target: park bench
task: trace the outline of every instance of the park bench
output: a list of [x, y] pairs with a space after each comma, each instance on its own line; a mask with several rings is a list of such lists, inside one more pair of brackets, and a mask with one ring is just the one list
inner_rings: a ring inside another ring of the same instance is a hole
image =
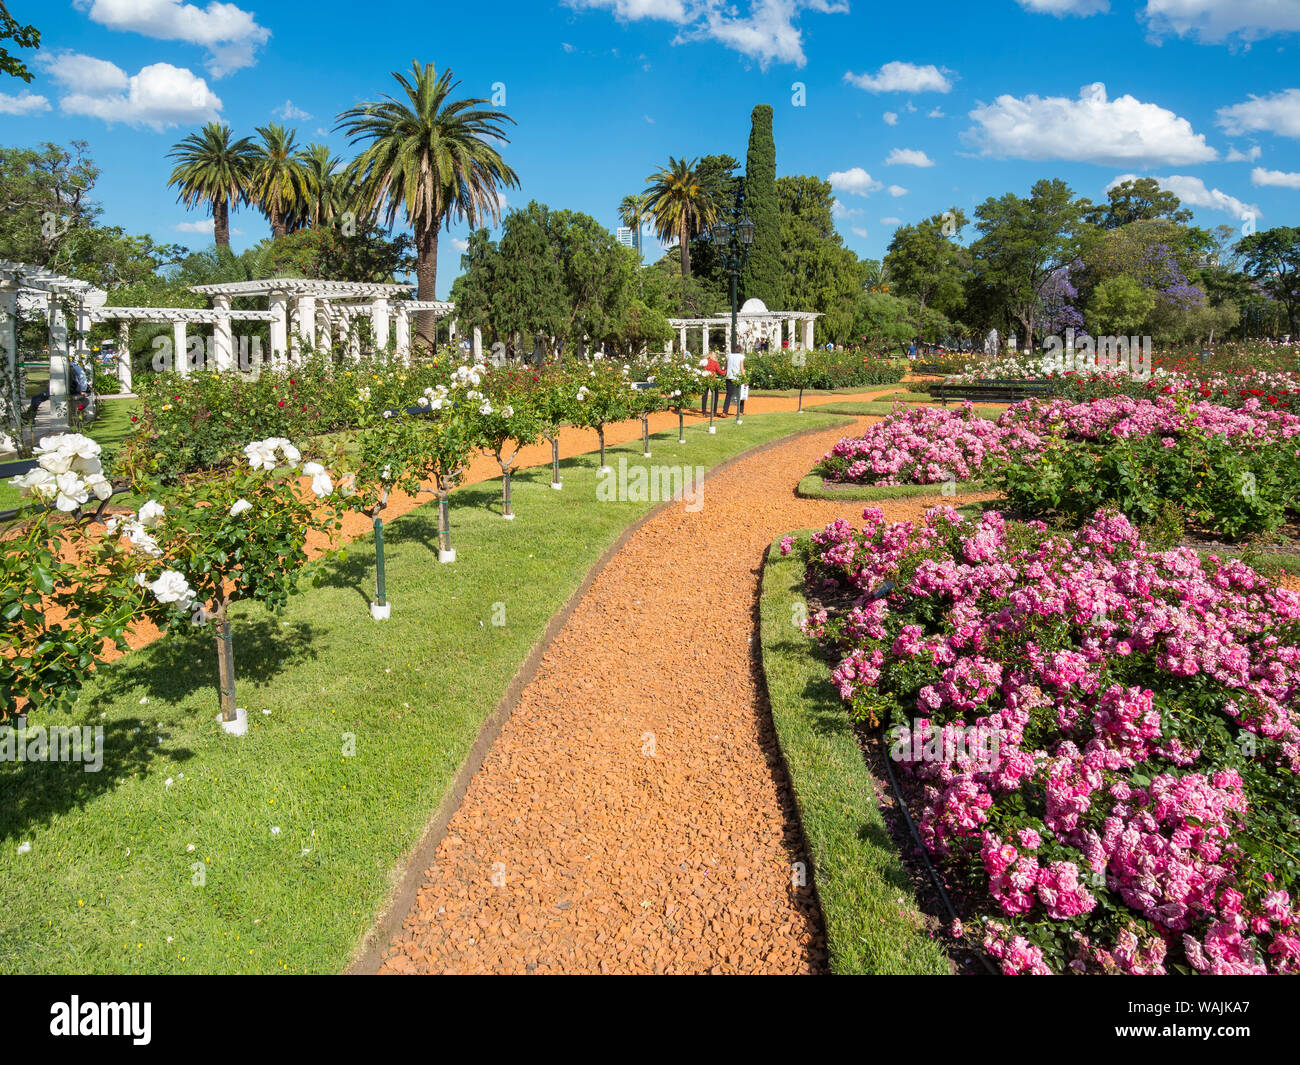
[[1003, 402], [1012, 403], [1027, 399], [1049, 397], [1055, 393], [1055, 387], [1051, 382], [1030, 380], [992, 379], [966, 383], [946, 383], [931, 385], [928, 390], [932, 398], [946, 405], [951, 401], [992, 402]]

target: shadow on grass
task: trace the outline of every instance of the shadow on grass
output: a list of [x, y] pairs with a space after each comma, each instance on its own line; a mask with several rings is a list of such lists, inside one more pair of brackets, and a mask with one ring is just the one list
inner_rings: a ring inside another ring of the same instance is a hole
[[[203, 629], [179, 630], [104, 670], [97, 694], [109, 702], [142, 689], [150, 698], [179, 703], [201, 691], [210, 692], [213, 713], [218, 709], [218, 680], [214, 629], [210, 626]], [[284, 624], [277, 615], [264, 613], [254, 617], [236, 616], [232, 622], [237, 682], [266, 684], [286, 668], [318, 657], [311, 644], [316, 634], [315, 627], [301, 620]]]
[[[33, 826], [48, 825], [52, 819], [84, 806], [102, 794], [115, 789], [121, 780], [146, 771], [153, 760], [161, 754], [174, 761], [186, 761], [194, 755], [188, 748], [166, 748], [166, 729], [162, 734], [163, 745], [158, 744], [159, 730], [156, 725], [136, 718], [103, 723], [101, 761], [98, 770], [88, 771], [99, 759], [91, 756], [96, 749], [95, 740], [83, 750], [83, 761], [40, 761], [6, 762], [0, 765], [0, 840], [20, 837]], [[79, 726], [70, 718], [39, 723], [46, 726]]]

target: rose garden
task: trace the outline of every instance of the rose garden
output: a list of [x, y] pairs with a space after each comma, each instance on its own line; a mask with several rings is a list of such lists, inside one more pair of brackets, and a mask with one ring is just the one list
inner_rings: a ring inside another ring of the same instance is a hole
[[[973, 241], [957, 209], [899, 229], [884, 260], [860, 262], [835, 234], [830, 183], [776, 173], [771, 107], [752, 111], [748, 157], [671, 158], [617, 207], [631, 247], [587, 214], [501, 200], [522, 182], [505, 159], [511, 119], [485, 99], [454, 100], [450, 74], [419, 63], [393, 76], [393, 94], [338, 115], [357, 156], [343, 164], [272, 123], [256, 142], [214, 122], [175, 144], [171, 186], [183, 204], [212, 213], [216, 246], [199, 254], [148, 247], [133, 271], [0, 243], [0, 886], [0, 970], [13, 973], [756, 972], [1222, 975], [1300, 974], [1300, 353], [1294, 340], [1298, 230], [1282, 227], [1234, 240], [1233, 260], [1151, 181], [1130, 179], [1094, 205], [1057, 180], [979, 206]], [[437, 235], [453, 221], [472, 226], [449, 299], [436, 299]], [[231, 207], [264, 213], [273, 238], [240, 255], [229, 248]], [[639, 246], [647, 224], [668, 250], [648, 265]]]

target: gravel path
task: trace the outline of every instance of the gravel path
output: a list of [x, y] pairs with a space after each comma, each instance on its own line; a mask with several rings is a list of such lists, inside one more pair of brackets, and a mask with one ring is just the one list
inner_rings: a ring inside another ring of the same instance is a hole
[[[825, 970], [825, 939], [810, 889], [793, 887], [792, 864], [805, 861], [761, 686], [756, 615], [763, 551], [782, 532], [861, 516], [862, 504], [800, 500], [792, 490], [817, 459], [845, 433], [847, 426], [788, 442], [735, 464], [707, 483], [700, 513], [671, 508], [641, 528], [598, 576], [551, 647], [457, 809], [382, 972], [732, 972], [813, 973]], [[881, 503], [891, 518], [913, 517], [941, 498]]]

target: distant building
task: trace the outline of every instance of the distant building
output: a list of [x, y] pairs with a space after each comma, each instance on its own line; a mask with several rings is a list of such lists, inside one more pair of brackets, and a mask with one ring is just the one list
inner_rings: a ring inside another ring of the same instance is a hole
[[635, 231], [630, 227], [620, 226], [617, 230], [617, 240], [623, 246], [629, 248], [635, 248]]

